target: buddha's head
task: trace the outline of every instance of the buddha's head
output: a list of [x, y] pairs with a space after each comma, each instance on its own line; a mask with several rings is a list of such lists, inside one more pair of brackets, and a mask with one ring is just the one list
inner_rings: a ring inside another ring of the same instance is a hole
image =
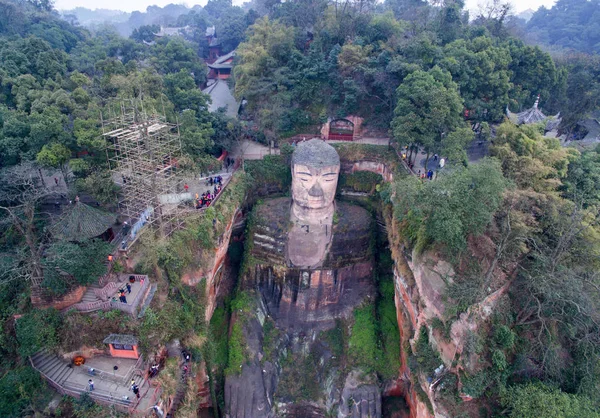
[[304, 213], [315, 212], [313, 213], [326, 212], [333, 209], [333, 201], [335, 196], [340, 167], [340, 159], [335, 149], [324, 141], [319, 139], [312, 139], [308, 141], [299, 143], [292, 156], [292, 196], [294, 205]]

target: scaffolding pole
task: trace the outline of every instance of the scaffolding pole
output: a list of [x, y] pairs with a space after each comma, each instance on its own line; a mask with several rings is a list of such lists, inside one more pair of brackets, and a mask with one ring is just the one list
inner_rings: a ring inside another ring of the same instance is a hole
[[[167, 236], [181, 226], [179, 203], [166, 200], [165, 196], [177, 194], [180, 190], [180, 180], [178, 176], [178, 159], [181, 154], [181, 145], [178, 126], [167, 122], [164, 115], [147, 114], [140, 100], [121, 101], [118, 105], [118, 112], [113, 113], [114, 107], [109, 105], [109, 118], [102, 118], [102, 131], [107, 143], [107, 159], [113, 179], [121, 188], [119, 204], [121, 213], [130, 220], [131, 224], [136, 230], [133, 235], [139, 235], [135, 224], [149, 225], [158, 229], [162, 236]], [[128, 245], [138, 237], [133, 236], [128, 238]]]

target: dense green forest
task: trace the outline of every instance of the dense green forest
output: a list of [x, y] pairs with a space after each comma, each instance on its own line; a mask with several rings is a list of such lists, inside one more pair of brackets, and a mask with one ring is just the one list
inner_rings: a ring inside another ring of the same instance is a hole
[[[395, 145], [447, 156], [454, 169], [434, 182], [423, 182], [408, 175], [378, 191], [383, 201], [392, 207], [403, 238], [395, 244], [407, 250], [440, 252], [456, 267], [457, 275], [446, 296], [454, 304], [438, 327], [444, 328], [476, 303], [509, 282], [508, 298], [492, 316], [491, 324], [470, 336], [468, 350], [480, 360], [475, 372], [461, 372], [462, 391], [450, 383], [443, 401], [457, 416], [566, 417], [597, 417], [600, 409], [600, 285], [597, 274], [600, 249], [600, 149], [563, 148], [558, 139], [543, 137], [543, 126], [516, 126], [504, 119], [507, 104], [513, 112], [531, 108], [538, 95], [545, 114], [562, 113], [561, 132], [569, 133], [583, 117], [600, 106], [600, 62], [598, 56], [600, 41], [599, 1], [561, 0], [551, 9], [539, 9], [526, 27], [544, 44], [582, 52], [574, 56], [564, 53], [554, 56], [511, 35], [501, 8], [470, 22], [462, 0], [427, 2], [419, 0], [351, 1], [304, 0], [278, 1], [256, 0], [244, 9], [226, 0], [213, 0], [174, 19], [172, 25], [194, 28], [186, 40], [176, 36], [155, 39], [156, 25], [141, 25], [127, 39], [105, 26], [91, 32], [59, 18], [49, 1], [0, 0], [0, 301], [0, 417], [41, 414], [47, 401], [47, 389], [25, 359], [39, 348], [73, 346], [69, 325], [89, 331], [89, 324], [72, 316], [63, 317], [54, 311], [33, 311], [29, 298], [29, 279], [35, 278], [58, 295], [91, 282], [105, 269], [93, 257], [110, 251], [96, 240], [77, 244], [51, 241], [47, 232], [47, 218], [39, 207], [49, 195], [28, 180], [38, 167], [65, 172], [70, 197], [83, 192], [113, 211], [117, 189], [108, 173], [100, 116], [117, 100], [143, 97], [145, 106], [180, 124], [184, 166], [195, 173], [213, 166], [222, 149], [230, 149], [241, 136], [278, 141], [298, 133], [315, 133], [328, 118], [362, 116], [367, 128], [390, 134]], [[148, 349], [180, 336], [208, 332], [203, 321], [202, 291], [172, 280], [163, 311], [151, 313], [138, 326], [121, 319], [121, 326], [139, 333]], [[208, 97], [199, 90], [206, 83], [207, 27], [215, 24], [224, 52], [237, 50], [231, 84], [237, 98], [249, 101], [241, 121], [228, 119], [223, 112], [208, 113]], [[465, 149], [475, 136], [473, 125], [481, 125], [480, 138], [489, 140], [491, 124], [494, 129], [489, 159], [469, 166]], [[183, 262], [165, 247], [151, 247], [156, 259], [145, 258], [146, 264], [180, 273]], [[415, 374], [439, 362], [424, 333], [417, 343]], [[483, 272], [471, 253], [479, 235], [491, 240], [490, 267]], [[93, 406], [77, 403], [71, 407], [72, 417], [102, 416]], [[460, 393], [477, 399], [480, 415], [472, 415]], [[231, 210], [244, 194], [234, 187], [230, 202], [217, 210]], [[192, 229], [199, 236], [211, 226], [200, 220]], [[182, 249], [186, 237], [176, 236], [171, 246]], [[56, 273], [60, 269], [77, 278], [75, 283]], [[15, 314], [26, 314], [15, 328]], [[497, 268], [503, 272], [503, 279], [493, 276]]]
[[535, 12], [527, 25], [528, 34], [538, 42], [565, 50], [569, 52], [574, 51], [592, 54], [600, 54], [600, 3], [596, 0], [558, 0], [554, 6], [549, 9], [542, 7]]

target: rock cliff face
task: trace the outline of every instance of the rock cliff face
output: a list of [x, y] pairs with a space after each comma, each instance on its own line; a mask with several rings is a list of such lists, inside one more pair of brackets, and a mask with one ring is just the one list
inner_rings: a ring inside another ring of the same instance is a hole
[[[445, 367], [444, 373], [458, 374], [458, 367], [468, 371], [469, 364], [475, 365], [475, 361], [461, 358], [468, 334], [476, 331], [491, 315], [499, 301], [506, 293], [510, 285], [510, 280], [479, 302], [473, 305], [449, 325], [449, 337], [442, 336], [442, 332], [431, 327], [434, 320], [446, 321], [445, 314], [449, 302], [443, 298], [448, 285], [452, 283], [456, 274], [451, 264], [432, 251], [427, 251], [422, 254], [412, 253], [407, 256], [402, 251], [397, 224], [388, 212], [386, 219], [389, 241], [396, 244], [391, 246], [394, 263], [395, 301], [402, 342], [414, 348], [422, 326], [427, 329], [431, 345], [438, 354]], [[406, 351], [403, 349], [401, 374], [406, 385], [402, 391], [409, 406], [411, 418], [428, 418], [433, 417], [450, 418], [451, 416], [437, 400], [438, 396], [436, 385], [428, 382], [427, 378], [433, 376], [433, 370], [417, 375], [415, 370], [409, 370]], [[482, 255], [473, 254], [485, 269], [489, 262], [483, 254], [485, 248], [491, 245], [485, 237], [478, 237], [476, 242], [470, 242], [470, 248], [477, 248]], [[470, 400], [468, 395], [460, 393], [462, 400]], [[499, 277], [504, 274], [498, 269], [494, 275]], [[417, 397], [417, 391], [428, 398]], [[430, 402], [430, 408], [426, 407], [426, 402]]]
[[381, 394], [375, 379], [357, 370], [346, 370], [344, 359], [337, 358], [331, 342], [323, 335], [339, 325], [339, 321], [351, 318], [354, 309], [367, 300], [373, 299], [376, 291], [372, 278], [373, 264], [370, 249], [372, 219], [368, 212], [360, 207], [342, 203], [337, 204], [331, 246], [322, 267], [314, 270], [300, 269], [289, 267], [285, 255], [289, 226], [290, 198], [272, 199], [256, 209], [250, 227], [245, 258], [246, 272], [242, 278], [242, 288], [253, 296], [256, 307], [251, 315], [232, 318], [242, 324], [248, 362], [243, 365], [240, 373], [227, 376], [225, 386], [225, 416], [230, 417], [326, 417], [333, 413], [340, 417], [381, 417]]

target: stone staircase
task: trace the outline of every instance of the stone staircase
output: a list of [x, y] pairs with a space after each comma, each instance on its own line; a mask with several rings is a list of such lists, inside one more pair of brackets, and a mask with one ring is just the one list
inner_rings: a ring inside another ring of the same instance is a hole
[[101, 300], [96, 296], [96, 292], [94, 291], [101, 289], [98, 283], [94, 283], [88, 287], [82, 298], [80, 302], [82, 303], [86, 303], [97, 302]]
[[65, 382], [73, 372], [73, 366], [59, 357], [51, 353], [45, 351], [41, 351], [31, 356], [31, 361], [34, 367], [38, 369], [42, 373], [49, 379], [61, 386], [63, 386]]

